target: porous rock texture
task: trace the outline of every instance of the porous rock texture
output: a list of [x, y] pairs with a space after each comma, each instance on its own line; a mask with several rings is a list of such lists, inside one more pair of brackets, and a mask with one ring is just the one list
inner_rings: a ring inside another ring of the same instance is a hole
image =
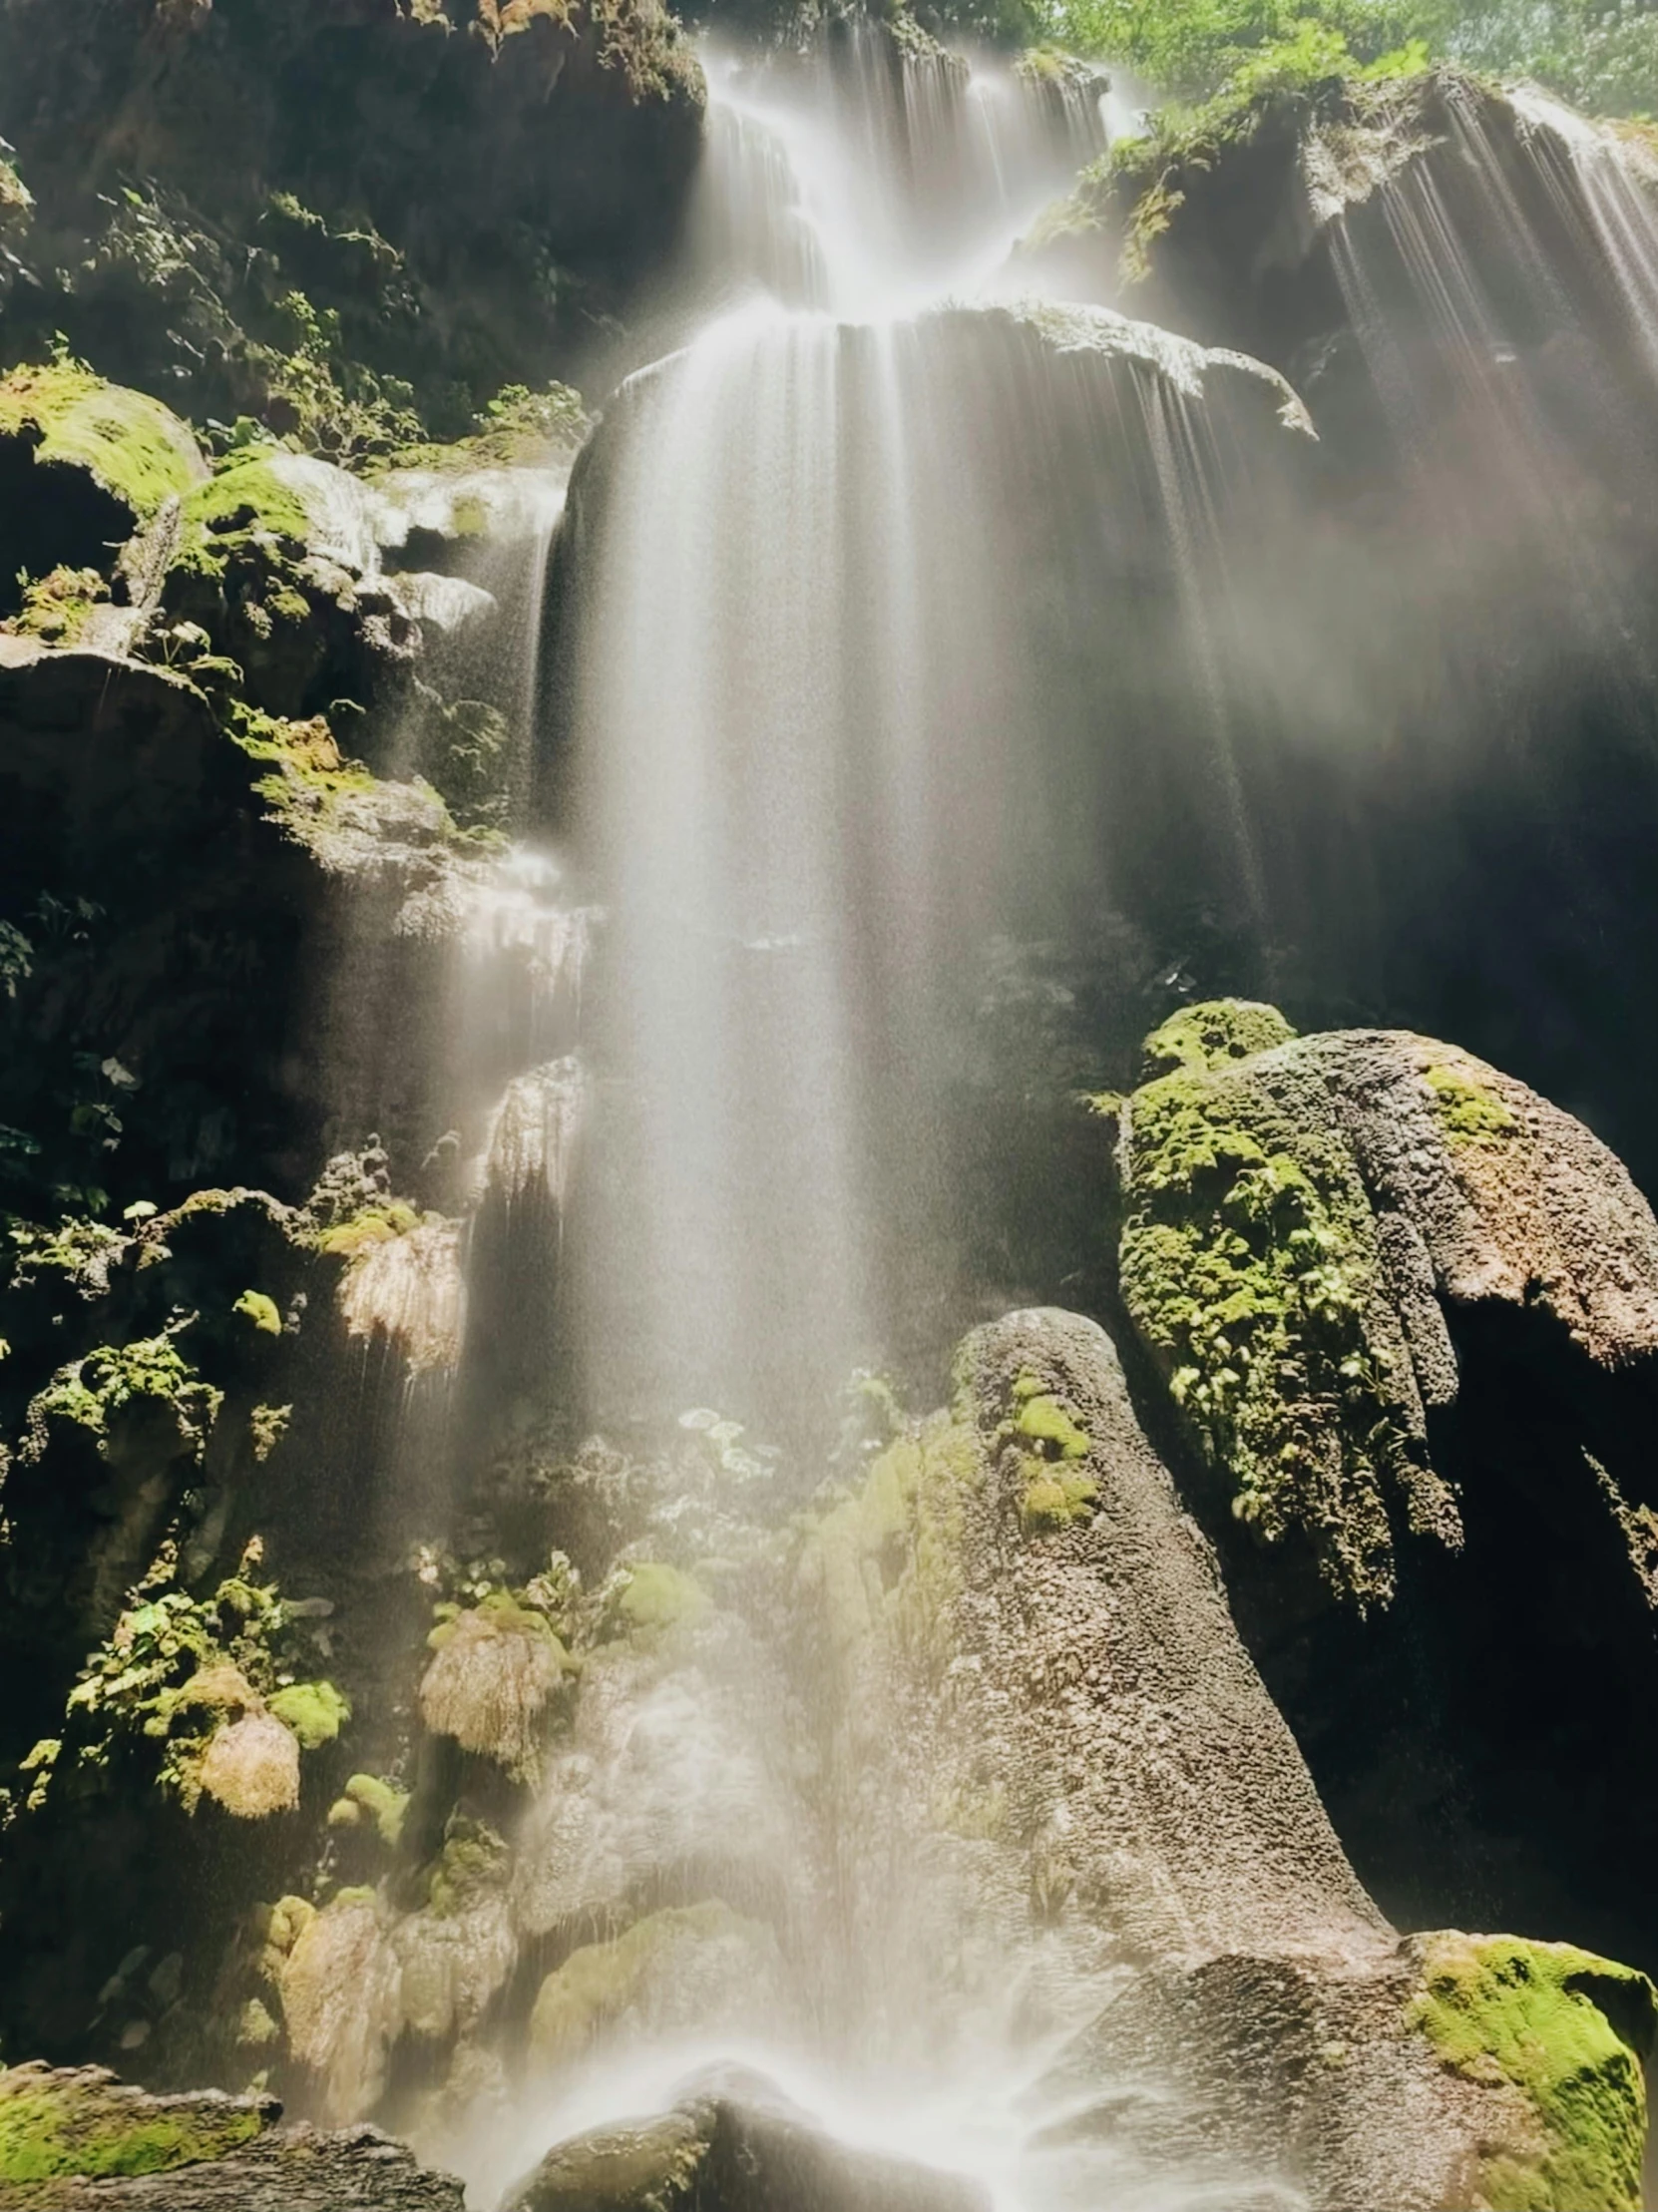
[[[995, 1983], [1034, 1926], [1046, 1932], [1024, 1995], [1034, 2033], [1069, 2023], [1064, 2051], [1031, 2093], [1032, 2116], [1064, 2109], [1071, 2141], [1096, 2133], [1163, 2169], [1230, 2180], [1243, 2201], [1286, 2185], [1333, 2212], [1474, 2203], [1482, 2161], [1501, 2155], [1535, 2166], [1539, 2123], [1523, 2089], [1495, 2066], [1455, 2071], [1411, 2023], [1424, 1966], [1363, 1893], [1325, 1816], [1300, 1755], [1233, 1629], [1210, 1547], [1181, 1509], [1169, 1477], [1144, 1440], [1109, 1338], [1082, 1317], [1038, 1309], [1009, 1315], [963, 1347], [957, 1407], [901, 1441], [813, 1540], [804, 1571], [824, 1606], [824, 1652], [838, 1681], [840, 1775], [856, 1825], [845, 1841], [864, 1957], [881, 1960], [889, 2002], [909, 1991], [922, 2016], [945, 2017]], [[1645, 2126], [1636, 2055], [1651, 2035], [1646, 2017], [1631, 2027], [1611, 2088], [1637, 2135]], [[1608, 2187], [1635, 2203], [1626, 2146]]]
[[[1364, 1606], [1393, 1592], [1390, 1507], [1414, 1530], [1458, 1548], [1463, 1535], [1454, 1499], [1431, 1464], [1426, 1413], [1455, 1404], [1458, 1369], [1446, 1315], [1457, 1306], [1506, 1305], [1553, 1321], [1572, 1352], [1606, 1375], [1639, 1365], [1658, 1349], [1658, 1222], [1621, 1163], [1587, 1128], [1519, 1083], [1454, 1048], [1401, 1032], [1345, 1032], [1298, 1040], [1272, 1009], [1221, 1001], [1181, 1011], [1146, 1042], [1143, 1086], [1120, 1111], [1124, 1218], [1119, 1251], [1124, 1305], [1213, 1465], [1234, 1485], [1234, 1512], [1275, 1538], [1294, 1526], [1312, 1540], [1331, 1584]], [[1612, 1476], [1600, 1473], [1614, 1516], [1623, 1503]], [[1631, 1547], [1636, 1575], [1647, 1573], [1644, 1538]]]
[[[1348, 1031], [1297, 1039], [1274, 1009], [1229, 1000], [1184, 1008], [1147, 1041], [1141, 1087], [1119, 1106], [1121, 1308], [1172, 1401], [1167, 1450], [1195, 1447], [1191, 1494], [1225, 1554], [1234, 1607], [1360, 1868], [1399, 1917], [1438, 1919], [1463, 1913], [1573, 1931], [1614, 1955], [1651, 1965], [1650, 1940], [1605, 1859], [1638, 1864], [1658, 1808], [1617, 1754], [1653, 1684], [1654, 1493], [1647, 1449], [1658, 1377], [1658, 1225], [1626, 1169], [1583, 1123], [1482, 1060], [1408, 1032]], [[1530, 1590], [1530, 1664], [1517, 1675], [1503, 1656], [1518, 1575]]]

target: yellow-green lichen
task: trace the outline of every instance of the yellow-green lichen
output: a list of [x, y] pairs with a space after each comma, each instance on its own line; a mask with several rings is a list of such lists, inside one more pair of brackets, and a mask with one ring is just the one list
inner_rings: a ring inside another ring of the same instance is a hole
[[182, 510], [178, 566], [209, 575], [221, 574], [230, 556], [257, 540], [274, 541], [302, 556], [312, 528], [302, 499], [272, 464], [270, 452], [233, 456], [208, 479], [192, 490]]
[[710, 1598], [699, 1582], [691, 1575], [663, 1561], [645, 1561], [624, 1569], [625, 1577], [615, 1594], [614, 1609], [616, 1620], [624, 1633], [659, 1632], [681, 1626], [694, 1626], [709, 1612]]
[[122, 1345], [99, 1347], [60, 1369], [29, 1406], [21, 1456], [26, 1463], [40, 1461], [48, 1449], [52, 1422], [63, 1422], [92, 1434], [102, 1456], [110, 1456], [113, 1419], [131, 1408], [165, 1403], [176, 1419], [182, 1444], [200, 1461], [222, 1403], [222, 1392], [205, 1382], [179, 1351], [171, 1333]]
[[1339, 1131], [1285, 1110], [1239, 1052], [1249, 1041], [1287, 1042], [1287, 1026], [1270, 1010], [1223, 1003], [1185, 1010], [1146, 1042], [1147, 1067], [1175, 1067], [1135, 1092], [1128, 1109], [1125, 1198], [1118, 1253], [1121, 1296], [1135, 1328], [1166, 1369], [1171, 1393], [1209, 1462], [1229, 1478], [1234, 1512], [1270, 1541], [1299, 1526], [1311, 1538], [1328, 1580], [1363, 1606], [1392, 1595], [1392, 1539], [1381, 1487], [1386, 1474], [1409, 1479], [1412, 1441], [1396, 1415], [1385, 1358], [1371, 1341], [1368, 1318], [1377, 1278], [1372, 1209], [1355, 1161]]
[[955, 1613], [965, 1584], [962, 1555], [966, 1501], [985, 1481], [985, 1463], [977, 1428], [967, 1419], [940, 1413], [910, 1430], [878, 1457], [854, 1492], [830, 1505], [807, 1534], [800, 1568], [803, 1587], [820, 1602], [831, 1651], [848, 1665], [872, 1636], [891, 1632], [911, 1656], [940, 1669], [953, 1654]]
[[396, 1849], [400, 1842], [411, 1793], [383, 1779], [366, 1774], [354, 1774], [347, 1781], [342, 1794], [329, 1809], [328, 1824], [335, 1829], [350, 1829], [369, 1826], [377, 1833], [380, 1841], [390, 1849]]
[[1293, 1040], [1296, 1032], [1275, 1007], [1259, 1002], [1225, 999], [1199, 1003], [1178, 1010], [1147, 1037], [1142, 1047], [1141, 1082], [1149, 1082], [1182, 1069], [1202, 1070], [1245, 1058]]
[[186, 498], [207, 474], [207, 466], [188, 427], [154, 398], [106, 382], [79, 363], [62, 361], [18, 368], [0, 382], [0, 436], [34, 437], [36, 463], [80, 467], [141, 522], [150, 520], [171, 497]]
[[691, 1907], [663, 1909], [634, 1924], [616, 1939], [579, 1948], [542, 1985], [531, 2015], [530, 2042], [533, 2061], [550, 2069], [577, 2060], [598, 2034], [636, 2006], [660, 1980], [667, 1955], [682, 1949], [695, 1950], [735, 1938], [758, 1950], [770, 1944], [767, 1930], [742, 1918], [720, 1901], [707, 1901]]
[[49, 646], [68, 648], [76, 643], [98, 603], [109, 598], [109, 586], [95, 569], [73, 569], [60, 566], [41, 578], [25, 582], [20, 613], [0, 625], [0, 629], [17, 636], [32, 637]]
[[1504, 1144], [1519, 1131], [1520, 1122], [1497, 1096], [1461, 1070], [1446, 1064], [1435, 1064], [1424, 1070], [1424, 1080], [1431, 1094], [1436, 1114], [1449, 1145], [1491, 1148]]
[[227, 2155], [256, 2136], [272, 2115], [256, 2106], [215, 2099], [145, 2099], [110, 2079], [87, 2073], [56, 2075], [32, 2064], [0, 2070], [0, 2184], [33, 2184], [65, 2177], [101, 2178], [159, 2173]]
[[332, 1683], [322, 1679], [291, 1684], [275, 1691], [267, 1700], [267, 1710], [294, 1734], [304, 1751], [314, 1751], [335, 1740], [350, 1717], [350, 1703]]
[[1643, 2063], [1652, 2048], [1656, 1993], [1645, 1975], [1567, 1946], [1447, 1934], [1429, 1940], [1421, 1989], [1407, 2007], [1406, 2024], [1426, 2037], [1444, 2064], [1477, 2082], [1512, 2086], [1525, 2098], [1536, 2121], [1538, 2141], [1486, 2147], [1481, 2158], [1480, 2195], [1497, 2212], [1638, 2212], [1647, 2118]]
[[261, 1333], [279, 1337], [282, 1332], [281, 1315], [275, 1303], [267, 1294], [251, 1289], [242, 1292], [234, 1302], [232, 1310], [248, 1321]]

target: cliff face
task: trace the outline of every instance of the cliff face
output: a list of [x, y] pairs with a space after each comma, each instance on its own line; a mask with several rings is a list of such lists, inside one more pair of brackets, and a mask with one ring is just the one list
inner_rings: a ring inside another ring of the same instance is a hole
[[701, 73], [656, 0], [614, 9], [562, 8], [529, 0], [304, 7], [100, 0], [66, 40], [50, 5], [10, 0], [0, 17], [0, 128], [34, 203], [7, 311], [11, 351], [60, 331], [111, 376], [167, 395], [197, 417], [256, 417], [325, 451], [349, 452], [467, 428], [471, 414], [507, 383], [542, 384], [575, 356], [583, 329], [616, 308], [672, 241], [700, 140]]
[[[900, 512], [945, 547], [971, 512], [1004, 557], [977, 601], [942, 561], [925, 595], [951, 769], [937, 784], [939, 1062], [876, 1146], [965, 1222], [948, 1282], [911, 1236], [894, 1382], [866, 1369], [782, 1451], [713, 1406], [670, 1404], [571, 1286], [628, 1294], [636, 1254], [600, 1234], [637, 1109], [601, 1049], [627, 936], [524, 834], [591, 855], [565, 723], [572, 625], [606, 619], [608, 506], [683, 356], [623, 386], [597, 435], [568, 377], [605, 353], [672, 253], [701, 150], [701, 76], [671, 16], [596, 0], [0, 0], [0, 2200], [69, 2207], [454, 2205], [442, 2164], [521, 2204], [776, 2212], [799, 2203], [977, 2207], [981, 2191], [887, 2145], [836, 2145], [771, 2085], [645, 2065], [686, 2045], [802, 2042], [990, 2077], [1038, 2175], [1087, 2189], [1172, 2175], [1243, 2205], [1632, 2207], [1639, 2199], [1657, 1938], [1647, 1901], [1658, 1797], [1627, 1753], [1651, 1704], [1658, 1510], [1647, 1451], [1658, 1335], [1658, 1228], [1637, 1183], [1557, 1091], [1650, 1172], [1648, 966], [1647, 501], [1607, 507], [1603, 400], [1635, 388], [1613, 297], [1583, 298], [1606, 376], [1577, 386], [1545, 284], [1522, 366], [1567, 458], [1574, 533], [1626, 557], [1607, 605], [1558, 597], [1550, 504], [1432, 621], [1444, 516], [1496, 481], [1456, 456], [1493, 368], [1399, 287], [1382, 319], [1421, 369], [1405, 429], [1363, 304], [1411, 194], [1443, 196], [1494, 293], [1522, 292], [1475, 141], [1553, 267], [1591, 217], [1603, 146], [1458, 80], [1327, 89], [1088, 177], [1032, 253], [1118, 304], [935, 310], [885, 353], [860, 329], [836, 337], [848, 421], [897, 389], [933, 433]], [[1030, 628], [1015, 739], [970, 678], [1008, 609]], [[664, 2118], [593, 2134], [567, 2087], [614, 2065]], [[879, 437], [840, 484], [857, 566], [896, 482]], [[1494, 775], [1516, 689], [1546, 662], [1550, 744]], [[1378, 604], [1417, 657], [1409, 683], [1350, 647]], [[854, 682], [843, 780], [877, 750]], [[932, 1358], [980, 1316], [942, 1411]], [[1306, 1035], [1267, 1004], [1197, 993], [1279, 982]], [[895, 86], [921, 33], [899, 16], [879, 49]], [[865, 570], [848, 662], [883, 633]], [[878, 967], [884, 914], [839, 918]], [[433, 2170], [357, 2123], [407, 2132]], [[1213, 347], [1123, 315], [1144, 304]]]

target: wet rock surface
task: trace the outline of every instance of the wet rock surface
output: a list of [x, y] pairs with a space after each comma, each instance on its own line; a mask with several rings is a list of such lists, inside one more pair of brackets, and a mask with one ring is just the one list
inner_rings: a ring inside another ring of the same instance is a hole
[[167, 2173], [99, 2181], [65, 2180], [9, 2191], [0, 2185], [0, 2202], [17, 2212], [36, 2206], [39, 2212], [464, 2212], [465, 2191], [457, 2179], [423, 2168], [406, 2148], [370, 2126], [327, 2131], [279, 2127], [234, 2157], [180, 2167]]
[[690, 2086], [684, 2099], [660, 2117], [604, 2128], [553, 2148], [528, 2180], [510, 2194], [503, 2212], [986, 2212], [990, 2198], [973, 2182], [863, 2150], [827, 2135], [765, 2082], [749, 2077], [722, 2090], [719, 2082]]

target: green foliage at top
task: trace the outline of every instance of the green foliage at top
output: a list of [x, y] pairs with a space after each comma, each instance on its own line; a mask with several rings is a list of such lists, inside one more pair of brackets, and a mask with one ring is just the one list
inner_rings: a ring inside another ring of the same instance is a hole
[[79, 363], [66, 359], [47, 364], [17, 368], [0, 383], [0, 437], [37, 433], [36, 461], [82, 467], [141, 522], [152, 518], [171, 497], [187, 497], [207, 470], [190, 429], [157, 400], [109, 383]]
[[[1371, 1210], [1355, 1161], [1336, 1132], [1292, 1120], [1244, 1063], [1218, 1058], [1211, 1066], [1183, 1066], [1136, 1091], [1130, 1104], [1125, 1209], [1119, 1247], [1121, 1297], [1137, 1330], [1167, 1368], [1171, 1393], [1210, 1463], [1231, 1481], [1233, 1512], [1271, 1541], [1298, 1527], [1310, 1534], [1328, 1581], [1364, 1606], [1393, 1593], [1392, 1544], [1381, 1486], [1387, 1473], [1402, 1473], [1412, 1445], [1396, 1418], [1386, 1370], [1369, 1340], [1366, 1315], [1377, 1284]], [[1276, 1042], [1264, 1009], [1263, 1041]]]
[[1129, 68], [1165, 99], [1186, 105], [1163, 118], [1161, 135], [1191, 130], [1206, 108], [1210, 130], [1229, 109], [1271, 91], [1303, 90], [1338, 77], [1405, 75], [1441, 59], [1498, 76], [1531, 78], [1592, 113], [1641, 116], [1658, 110], [1658, 16], [1635, 0], [1051, 0], [1044, 11], [1045, 33], [1073, 49]]
[[1447, 1139], [1452, 1147], [1478, 1146], [1488, 1148], [1500, 1146], [1519, 1131], [1519, 1122], [1499, 1098], [1463, 1072], [1442, 1064], [1429, 1067], [1424, 1076], [1432, 1095], [1436, 1113]]
[[259, 2133], [270, 2115], [253, 2105], [183, 2100], [142, 2101], [116, 2084], [101, 2084], [82, 2075], [67, 2081], [28, 2065], [0, 2071], [0, 2182], [14, 2185], [47, 2182], [65, 2176], [96, 2178], [153, 2174], [227, 2155]]
[[1448, 1935], [1430, 1940], [1422, 1989], [1407, 2008], [1407, 2024], [1426, 2036], [1444, 2063], [1476, 2082], [1511, 2084], [1525, 2096], [1540, 2127], [1536, 2151], [1510, 2146], [1483, 2152], [1479, 2177], [1480, 2197], [1496, 2212], [1639, 2212], [1647, 2100], [1641, 2062], [1652, 2049], [1656, 1993], [1647, 1976], [1567, 1946]]

